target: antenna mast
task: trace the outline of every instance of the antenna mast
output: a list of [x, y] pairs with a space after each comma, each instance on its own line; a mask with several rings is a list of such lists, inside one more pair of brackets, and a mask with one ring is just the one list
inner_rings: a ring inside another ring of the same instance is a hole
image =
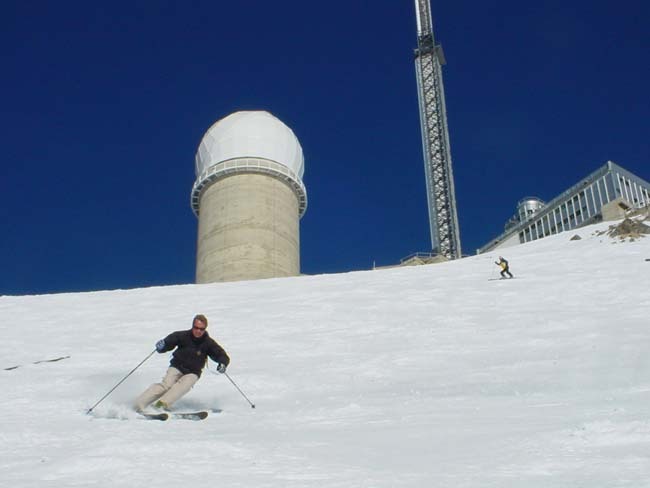
[[415, 60], [426, 182], [432, 250], [436, 254], [452, 259], [461, 258], [461, 251], [452, 166], [441, 65], [446, 64], [442, 47], [435, 44], [432, 24], [430, 0], [415, 0], [417, 23], [418, 47], [415, 51]]

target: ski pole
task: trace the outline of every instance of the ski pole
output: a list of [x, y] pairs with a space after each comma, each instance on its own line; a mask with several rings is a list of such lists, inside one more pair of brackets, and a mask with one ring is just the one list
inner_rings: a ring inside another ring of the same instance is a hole
[[[491, 277], [490, 279], [495, 279], [498, 268], [492, 268]], [[495, 261], [494, 264], [497, 264]]]
[[226, 376], [235, 387], [240, 393], [247, 401], [251, 406], [251, 408], [255, 409], [255, 406], [242, 391], [227, 373], [227, 372], [224, 371], [225, 376]]
[[106, 398], [123, 382], [132, 374], [146, 361], [157, 351], [155, 349], [144, 359], [132, 370], [119, 382], [107, 393], [94, 405], [85, 413], [90, 414], [93, 409]]

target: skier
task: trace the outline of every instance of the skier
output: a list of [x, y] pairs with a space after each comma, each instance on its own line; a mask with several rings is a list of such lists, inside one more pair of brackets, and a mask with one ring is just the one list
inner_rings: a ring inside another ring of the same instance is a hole
[[506, 273], [508, 276], [508, 278], [513, 278], [513, 276], [511, 273], [510, 274], [508, 261], [506, 260], [501, 256], [499, 256], [499, 261], [495, 261], [495, 264], [501, 267], [501, 272], [500, 272], [502, 279], [506, 279]]
[[151, 384], [136, 400], [135, 405], [136, 411], [141, 412], [150, 404], [155, 401], [154, 407], [169, 410], [173, 403], [189, 392], [198, 380], [205, 365], [208, 357], [217, 363], [217, 372], [224, 373], [231, 360], [223, 348], [208, 335], [207, 331], [208, 319], [203, 315], [199, 314], [194, 317], [191, 330], [176, 331], [156, 343], [156, 349], [159, 354], [175, 349], [166, 374], [160, 383]]

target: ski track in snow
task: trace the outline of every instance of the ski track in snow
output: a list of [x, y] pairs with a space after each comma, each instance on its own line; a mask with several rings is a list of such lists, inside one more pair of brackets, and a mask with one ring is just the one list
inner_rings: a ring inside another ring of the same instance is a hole
[[[3, 346], [0, 368], [21, 365], [18, 369], [0, 372], [4, 393], [0, 399], [0, 472], [3, 486], [18, 488], [51, 486], [117, 487], [186, 485], [207, 482], [233, 487], [569, 487], [650, 486], [650, 278], [650, 238], [622, 243], [594, 233], [609, 223], [560, 234], [532, 243], [448, 263], [418, 267], [247, 282], [36, 296], [0, 296], [0, 336]], [[253, 411], [225, 377], [206, 371], [193, 390], [175, 406], [180, 411], [224, 409], [199, 422], [170, 419], [166, 422], [141, 420], [130, 407], [139, 391], [162, 377], [171, 355], [154, 355], [87, 416], [86, 411], [154, 349], [154, 343], [169, 332], [189, 327], [193, 314], [207, 314], [211, 333], [232, 356], [230, 375], [257, 406]], [[506, 255], [518, 280], [492, 281], [496, 254]], [[35, 361], [69, 355], [59, 362], [31, 364]], [[583, 240], [568, 241], [577, 232]]]

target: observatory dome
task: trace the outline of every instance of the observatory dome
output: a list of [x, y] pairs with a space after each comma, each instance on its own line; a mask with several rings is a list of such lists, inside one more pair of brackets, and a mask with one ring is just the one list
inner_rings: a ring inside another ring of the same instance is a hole
[[209, 168], [217, 164], [230, 159], [247, 157], [268, 159], [285, 166], [301, 180], [304, 172], [304, 161], [302, 149], [295, 135], [291, 129], [270, 113], [265, 111], [240, 111], [232, 114], [218, 121], [208, 129], [201, 142], [197, 151], [195, 161], [196, 176], [198, 177]]

